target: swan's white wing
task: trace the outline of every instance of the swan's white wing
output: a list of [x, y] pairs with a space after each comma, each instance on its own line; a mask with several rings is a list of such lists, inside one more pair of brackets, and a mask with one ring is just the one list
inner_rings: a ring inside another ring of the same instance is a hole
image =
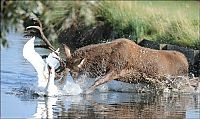
[[24, 58], [28, 60], [33, 66], [38, 74], [38, 86], [41, 87], [45, 87], [47, 82], [47, 81], [44, 76], [43, 73], [45, 65], [45, 63], [40, 55], [35, 51], [34, 47], [34, 43], [35, 37], [31, 38], [24, 46], [23, 50], [23, 54]]

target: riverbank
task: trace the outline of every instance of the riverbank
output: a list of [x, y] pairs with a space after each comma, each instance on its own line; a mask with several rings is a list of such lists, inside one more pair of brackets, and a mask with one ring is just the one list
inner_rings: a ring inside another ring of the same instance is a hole
[[[3, 10], [0, 12], [3, 14], [2, 25], [2, 36], [5, 36], [5, 32], [9, 31], [7, 25], [12, 25], [13, 28], [18, 30], [22, 25], [26, 27], [35, 23], [27, 22], [29, 18], [38, 19], [43, 23], [45, 33], [51, 41], [60, 42], [60, 43], [64, 42], [74, 49], [87, 45], [96, 43], [105, 42], [114, 39], [124, 37], [136, 41], [139, 39], [148, 39], [159, 43], [172, 44], [200, 50], [199, 28], [200, 24], [199, 19], [199, 1], [99, 1], [95, 2], [87, 1], [60, 1], [56, 2], [52, 1], [45, 2], [39, 1], [7, 1], [3, 4]], [[3, 39], [2, 44], [6, 44]]]

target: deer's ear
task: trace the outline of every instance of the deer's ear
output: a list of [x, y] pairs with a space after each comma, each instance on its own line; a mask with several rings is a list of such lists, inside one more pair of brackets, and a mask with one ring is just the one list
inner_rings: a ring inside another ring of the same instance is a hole
[[64, 44], [63, 43], [65, 54], [66, 58], [69, 59], [72, 57], [71, 54], [69, 47]]
[[74, 65], [75, 66], [79, 67], [77, 68], [82, 68], [83, 65], [85, 61], [85, 58], [83, 58], [75, 60]]

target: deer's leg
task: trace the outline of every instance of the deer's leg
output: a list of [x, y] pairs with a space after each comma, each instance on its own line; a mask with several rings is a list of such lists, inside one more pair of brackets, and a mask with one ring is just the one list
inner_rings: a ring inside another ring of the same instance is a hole
[[112, 80], [116, 79], [118, 75], [117, 74], [115, 71], [112, 71], [108, 73], [104, 76], [103, 77], [96, 81], [95, 82], [89, 89], [84, 92], [87, 94], [88, 94], [94, 91], [96, 87], [105, 83]]

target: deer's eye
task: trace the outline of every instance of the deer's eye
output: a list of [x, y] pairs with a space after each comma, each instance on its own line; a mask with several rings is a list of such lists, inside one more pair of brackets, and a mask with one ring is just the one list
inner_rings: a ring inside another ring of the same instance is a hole
[[76, 72], [70, 72], [71, 75], [73, 79], [77, 79], [78, 77], [78, 73]]

